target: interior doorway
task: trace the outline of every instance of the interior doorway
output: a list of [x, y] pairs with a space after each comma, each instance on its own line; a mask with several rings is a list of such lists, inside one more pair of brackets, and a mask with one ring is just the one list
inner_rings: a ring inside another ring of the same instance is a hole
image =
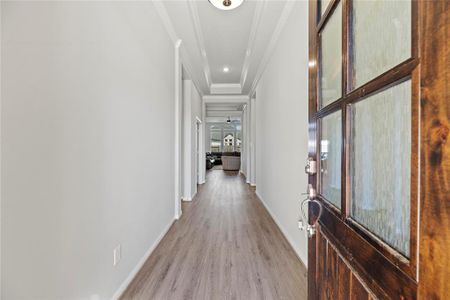
[[202, 183], [202, 163], [201, 165], [202, 159], [202, 150], [200, 146], [201, 144], [201, 135], [202, 137], [201, 130], [201, 122], [197, 117], [196, 124], [196, 147], [195, 145], [196, 161], [195, 165], [196, 167], [196, 180], [197, 188], [198, 190], [198, 185]]

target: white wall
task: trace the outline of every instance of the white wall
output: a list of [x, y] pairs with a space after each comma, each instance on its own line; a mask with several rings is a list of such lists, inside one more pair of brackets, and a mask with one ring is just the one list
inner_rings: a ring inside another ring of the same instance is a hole
[[245, 122], [243, 126], [247, 127], [246, 128], [244, 137], [245, 159], [245, 169], [244, 173], [246, 178], [246, 183], [250, 184], [251, 182], [251, 171], [252, 151], [251, 153], [252, 147], [250, 146], [251, 142], [251, 132], [252, 130], [251, 125], [251, 121], [250, 106], [251, 102], [250, 100], [248, 104], [247, 104], [243, 114]]
[[[1, 135], [2, 166], [1, 171], [2, 299], [110, 299], [138, 262], [171, 223], [174, 217], [174, 48], [151, 2], [2, 2]], [[122, 259], [116, 268], [112, 266], [112, 249], [122, 244]]]
[[[196, 148], [197, 146], [197, 139], [196, 126], [197, 118], [202, 121], [202, 99], [197, 89], [191, 80], [184, 80], [183, 83], [183, 150], [184, 154], [183, 159], [183, 170], [184, 174], [183, 185], [183, 189], [184, 193], [183, 198], [186, 201], [191, 201], [197, 192], [197, 166], [198, 160]], [[200, 141], [199, 146], [204, 142]]]
[[306, 265], [307, 261], [307, 240], [303, 232], [298, 229], [297, 224], [300, 211], [299, 206], [300, 194], [306, 192], [307, 178], [304, 172], [304, 166], [307, 156], [308, 73], [308, 14], [307, 1], [300, 1], [295, 4], [283, 31], [280, 36], [272, 57], [258, 85], [256, 95], [257, 114], [256, 119], [257, 123], [256, 150], [257, 193], [264, 202], [293, 246], [296, 252]]
[[242, 133], [241, 157], [241, 168], [240, 170], [242, 174], [243, 174], [246, 178], [248, 173], [247, 170], [247, 158], [248, 154], [247, 147], [248, 142], [247, 139], [248, 135], [247, 130], [247, 115], [246, 117], [247, 111], [247, 106], [245, 106], [242, 115], [241, 123]]
[[249, 142], [250, 150], [250, 184], [255, 187], [257, 180], [257, 159], [258, 154], [256, 150], [258, 146], [257, 143], [258, 135], [256, 130], [257, 126], [257, 119], [261, 117], [257, 115], [256, 97], [252, 97], [250, 100], [250, 127], [249, 125], [250, 131], [250, 144]]

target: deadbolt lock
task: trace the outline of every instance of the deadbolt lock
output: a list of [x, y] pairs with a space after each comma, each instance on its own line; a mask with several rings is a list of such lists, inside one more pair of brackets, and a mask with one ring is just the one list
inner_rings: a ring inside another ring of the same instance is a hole
[[317, 170], [317, 163], [312, 157], [308, 157], [307, 162], [305, 168], [305, 173], [309, 175], [313, 175], [316, 174]]

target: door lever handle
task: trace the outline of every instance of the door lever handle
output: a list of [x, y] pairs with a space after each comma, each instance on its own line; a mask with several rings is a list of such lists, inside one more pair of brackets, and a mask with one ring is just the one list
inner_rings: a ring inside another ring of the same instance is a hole
[[[310, 238], [316, 234], [316, 226], [322, 214], [323, 210], [322, 204], [321, 204], [319, 200], [316, 199], [317, 196], [314, 188], [313, 189], [311, 185], [309, 185], [308, 196], [306, 199], [301, 202], [301, 218], [298, 223], [299, 229], [304, 230], [305, 230], [307, 237]], [[304, 204], [309, 204], [311, 203], [319, 206], [319, 212], [317, 217], [311, 225], [309, 222], [308, 214], [307, 214], [309, 205], [308, 206]], [[305, 210], [305, 206], [306, 208], [306, 213]]]

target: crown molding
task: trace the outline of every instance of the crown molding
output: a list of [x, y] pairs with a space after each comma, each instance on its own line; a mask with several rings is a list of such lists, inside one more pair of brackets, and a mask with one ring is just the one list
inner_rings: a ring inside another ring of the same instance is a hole
[[251, 54], [253, 53], [253, 50], [256, 39], [257, 34], [261, 19], [262, 19], [263, 12], [266, 8], [267, 4], [266, 0], [261, 0], [256, 3], [256, 7], [252, 22], [250, 34], [243, 66], [241, 75], [240, 82], [241, 87], [244, 87], [247, 76], [250, 63]]
[[240, 116], [242, 115], [242, 111], [238, 111], [237, 110], [233, 111], [207, 111], [206, 113], [206, 117], [223, 117], [230, 116], [228, 117], [235, 116]]
[[228, 104], [232, 103], [237, 104], [248, 104], [249, 100], [249, 99], [248, 95], [206, 95], [202, 97], [202, 98], [205, 104], [210, 104], [214, 103], [219, 104]]
[[295, 1], [287, 1], [284, 7], [281, 15], [279, 20], [273, 33], [270, 41], [266, 49], [266, 51], [258, 67], [257, 72], [251, 87], [248, 95], [253, 95], [256, 89], [256, 87], [270, 59], [271, 58], [279, 37], [295, 4]]
[[[174, 47], [180, 49], [180, 55], [183, 66], [191, 78], [194, 84], [201, 96], [204, 95], [200, 82], [193, 71], [192, 65], [190, 61], [189, 56], [183, 46], [182, 41], [178, 36], [171, 21], [171, 20], [163, 3], [163, 1], [152, 1], [157, 13], [161, 20], [165, 29], [168, 33], [169, 37], [174, 44]], [[208, 86], [209, 89], [209, 83]]]
[[241, 94], [242, 92], [242, 87], [240, 84], [236, 84], [232, 83], [234, 84], [211, 84], [210, 89], [210, 93], [213, 94]]
[[189, 0], [188, 5], [192, 23], [193, 23], [197, 44], [197, 48], [198, 46], [200, 52], [204, 76], [209, 89], [210, 89], [212, 82], [211, 78], [211, 74], [204, 41], [203, 32], [202, 33], [200, 18], [198, 12], [198, 8], [195, 0]]
[[162, 22], [164, 27], [173, 43], [176, 44], [179, 39], [175, 31], [169, 16], [165, 7], [162, 1], [152, 1], [153, 4], [156, 9], [157, 13], [159, 16]]
[[[218, 117], [207, 117], [205, 121], [206, 124], [217, 125], [230, 125], [234, 124], [238, 125], [233, 121], [237, 121], [237, 120], [242, 121], [242, 114], [238, 116], [232, 116]], [[228, 117], [232, 120], [231, 124], [227, 122]], [[242, 126], [243, 125], [239, 124], [240, 125]]]

